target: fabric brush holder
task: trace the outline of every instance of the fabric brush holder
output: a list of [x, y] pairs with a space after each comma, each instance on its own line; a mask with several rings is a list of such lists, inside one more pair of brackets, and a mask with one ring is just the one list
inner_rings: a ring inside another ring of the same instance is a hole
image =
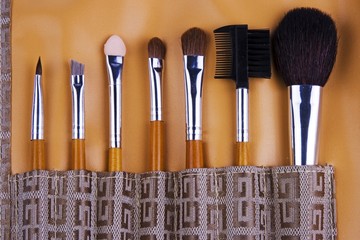
[[60, 172], [54, 171], [34, 171], [11, 176], [9, 180], [10, 192], [8, 200], [11, 216], [10, 226], [1, 225], [2, 233], [9, 239], [306, 239], [335, 239], [336, 233], [335, 195], [333, 169], [331, 166], [295, 166], [293, 167], [234, 167], [205, 169], [193, 169], [176, 172], [152, 172], [140, 174], [121, 172], [107, 173], [103, 172], [73, 171]]

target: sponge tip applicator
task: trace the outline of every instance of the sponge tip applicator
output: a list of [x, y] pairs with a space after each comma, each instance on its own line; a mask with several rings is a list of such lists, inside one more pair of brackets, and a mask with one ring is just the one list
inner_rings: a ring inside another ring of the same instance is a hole
[[126, 47], [123, 41], [120, 37], [116, 35], [112, 35], [106, 42], [104, 46], [104, 51], [105, 55], [118, 56], [125, 56], [126, 52]]

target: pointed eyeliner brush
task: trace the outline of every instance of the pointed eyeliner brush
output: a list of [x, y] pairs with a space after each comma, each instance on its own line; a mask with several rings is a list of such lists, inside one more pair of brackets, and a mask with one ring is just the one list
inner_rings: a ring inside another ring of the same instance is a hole
[[46, 168], [45, 156], [44, 125], [43, 100], [42, 75], [42, 68], [40, 56], [37, 63], [36, 70], [34, 80], [33, 99], [32, 106], [31, 129], [31, 146], [32, 170], [45, 170]]

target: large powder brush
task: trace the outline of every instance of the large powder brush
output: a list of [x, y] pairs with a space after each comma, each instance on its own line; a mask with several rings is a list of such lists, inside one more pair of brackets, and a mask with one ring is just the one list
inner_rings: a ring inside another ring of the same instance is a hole
[[274, 61], [278, 71], [289, 88], [290, 104], [290, 120], [291, 154], [293, 164], [298, 165], [313, 165], [318, 163], [317, 157], [318, 149], [318, 130], [322, 88], [327, 82], [334, 65], [336, 59], [338, 38], [335, 24], [331, 17], [317, 9], [309, 8], [298, 8], [288, 12], [279, 24], [275, 32], [273, 41], [274, 49]]

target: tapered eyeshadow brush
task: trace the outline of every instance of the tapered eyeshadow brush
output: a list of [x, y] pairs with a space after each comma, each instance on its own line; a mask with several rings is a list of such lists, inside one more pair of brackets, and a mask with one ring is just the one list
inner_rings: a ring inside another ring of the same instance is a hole
[[44, 120], [43, 99], [42, 76], [42, 69], [41, 60], [39, 56], [36, 68], [36, 71], [34, 79], [33, 98], [32, 104], [31, 125], [31, 148], [32, 168], [35, 170], [46, 170], [45, 154], [44, 127]]
[[85, 115], [84, 106], [85, 108], [84, 99], [84, 65], [76, 61], [71, 60], [71, 82], [72, 104], [72, 170], [77, 170], [86, 169], [85, 148]]
[[126, 49], [125, 45], [123, 41], [120, 37], [116, 35], [112, 35], [107, 41], [104, 46], [104, 52], [106, 56], [106, 65], [108, 74], [109, 94], [109, 146], [108, 171], [122, 171], [122, 159], [121, 136], [121, 107], [122, 87], [121, 89], [122, 81], [122, 74], [124, 63], [124, 57], [126, 53]]
[[258, 78], [271, 78], [270, 45], [270, 31], [265, 29], [253, 30], [249, 30], [247, 25], [229, 25], [214, 30], [216, 47], [216, 65], [215, 78], [222, 78], [235, 80], [236, 86], [236, 165], [247, 165], [249, 160], [249, 77]]
[[162, 90], [163, 82], [163, 69], [164, 61], [166, 50], [165, 46], [159, 38], [155, 37], [150, 40], [148, 44], [148, 62], [150, 81], [150, 171], [160, 171], [164, 170], [164, 135], [163, 106]]
[[202, 93], [205, 55], [207, 43], [207, 35], [202, 29], [196, 28], [192, 28], [183, 33], [181, 39], [183, 54], [185, 88], [186, 114], [186, 168], [199, 168], [204, 167], [202, 133]]
[[321, 104], [321, 94], [324, 86], [328, 80], [336, 59], [338, 40], [336, 26], [331, 17], [325, 13], [313, 8], [298, 8], [288, 12], [280, 22], [275, 32], [273, 41], [274, 47], [274, 58], [275, 64], [286, 85], [288, 86], [290, 99], [289, 104], [290, 115], [291, 159], [294, 165], [313, 165], [318, 163], [318, 134], [319, 116]]

